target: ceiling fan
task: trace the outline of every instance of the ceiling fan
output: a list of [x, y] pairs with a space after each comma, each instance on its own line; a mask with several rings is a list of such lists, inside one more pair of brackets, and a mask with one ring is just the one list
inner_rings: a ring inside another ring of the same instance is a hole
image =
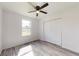
[[35, 6], [31, 3], [30, 3], [33, 7], [35, 10], [27, 12], [29, 13], [36, 12], [36, 16], [38, 16], [39, 12], [46, 14], [48, 13], [46, 12], [41, 10], [49, 5], [48, 4], [48, 3], [43, 4], [45, 5], [40, 6], [36, 5], [38, 6]]

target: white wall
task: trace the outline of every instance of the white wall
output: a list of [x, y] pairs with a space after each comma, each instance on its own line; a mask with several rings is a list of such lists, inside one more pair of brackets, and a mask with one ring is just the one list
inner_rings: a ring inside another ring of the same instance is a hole
[[2, 50], [2, 11], [0, 7], [0, 54]]
[[[36, 25], [37, 21], [36, 20], [22, 15], [20, 15], [14, 12], [7, 10], [3, 10], [3, 36], [2, 45], [3, 49], [10, 48], [11, 47], [25, 43], [35, 40], [37, 40], [37, 29], [36, 31], [37, 23]], [[32, 20], [32, 35], [28, 37], [23, 37], [21, 36], [22, 26], [22, 18], [24, 18], [28, 20], [28, 18], [31, 22]]]
[[62, 46], [71, 50], [79, 53], [79, 45], [78, 47], [79, 43], [79, 8], [75, 8], [75, 9], [65, 13], [65, 14], [62, 15], [63, 19], [63, 25], [62, 38]]
[[[44, 33], [45, 31], [43, 30], [44, 27], [43, 27], [43, 25], [45, 21], [48, 21], [48, 20], [54, 20], [55, 18], [61, 18], [62, 21], [62, 25], [61, 26], [62, 26], [61, 32], [62, 30], [61, 41], [62, 41], [62, 47], [72, 50], [71, 50], [79, 53], [79, 46], [78, 45], [79, 45], [79, 6], [74, 8], [73, 9], [65, 10], [66, 11], [60, 14], [54, 16], [54, 15], [51, 17], [48, 18], [48, 19], [43, 19], [43, 20], [40, 20], [40, 38], [41, 40], [47, 41], [46, 39], [47, 39], [45, 36], [45, 33]], [[48, 41], [52, 43], [52, 39], [48, 39]], [[53, 25], [50, 25], [51, 28]], [[50, 33], [48, 35], [50, 35]], [[51, 41], [50, 41], [51, 40]]]

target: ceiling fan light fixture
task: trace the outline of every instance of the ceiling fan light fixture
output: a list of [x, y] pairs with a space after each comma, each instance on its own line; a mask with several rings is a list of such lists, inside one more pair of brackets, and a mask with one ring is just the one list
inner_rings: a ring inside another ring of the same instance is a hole
[[39, 11], [36, 11], [36, 13], [39, 13]]

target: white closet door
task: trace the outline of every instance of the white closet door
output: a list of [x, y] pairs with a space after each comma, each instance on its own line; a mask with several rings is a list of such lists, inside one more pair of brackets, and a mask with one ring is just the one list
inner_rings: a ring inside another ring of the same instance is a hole
[[62, 24], [61, 20], [53, 20], [51, 21], [45, 22], [44, 26], [44, 30], [45, 40], [52, 43], [56, 44], [61, 46], [61, 24]]

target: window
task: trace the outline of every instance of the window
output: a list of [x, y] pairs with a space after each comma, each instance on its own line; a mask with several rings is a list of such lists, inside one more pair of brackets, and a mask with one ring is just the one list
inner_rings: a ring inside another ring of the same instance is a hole
[[31, 21], [30, 20], [22, 19], [22, 36], [30, 36], [31, 34]]

